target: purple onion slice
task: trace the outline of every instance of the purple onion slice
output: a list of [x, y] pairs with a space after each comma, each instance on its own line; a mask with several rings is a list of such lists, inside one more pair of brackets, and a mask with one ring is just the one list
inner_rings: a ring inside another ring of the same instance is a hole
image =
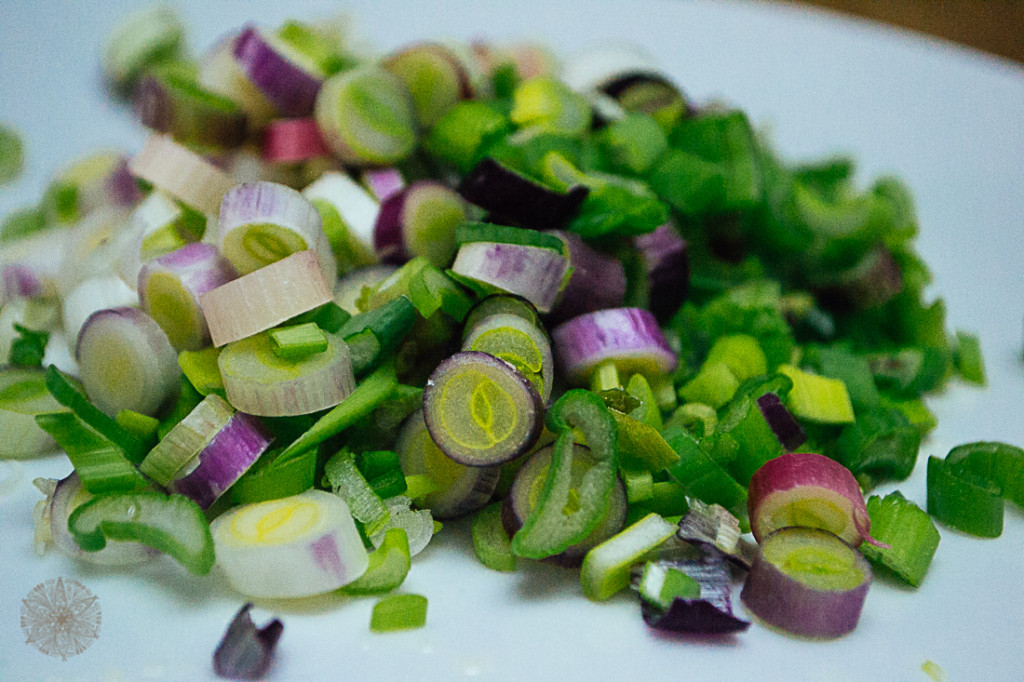
[[646, 264], [649, 293], [649, 307], [659, 321], [665, 321], [674, 314], [686, 297], [689, 287], [690, 271], [687, 244], [670, 222], [660, 226], [652, 232], [634, 238], [634, 245], [643, 255]]
[[469, 242], [461, 246], [451, 267], [453, 273], [479, 285], [484, 289], [497, 290], [520, 296], [533, 304], [540, 313], [549, 312], [555, 304], [571, 271], [568, 259], [554, 250], [540, 247], [494, 242]]
[[607, 308], [614, 308], [622, 305], [626, 290], [626, 280], [625, 271], [620, 260], [613, 255], [604, 253], [591, 247], [579, 236], [571, 232], [557, 231], [556, 234], [566, 243], [572, 273], [557, 305], [552, 311], [549, 321], [563, 321], [581, 314]]
[[870, 565], [862, 555], [835, 535], [819, 529], [791, 527], [781, 529], [772, 534], [762, 542], [761, 552], [750, 571], [741, 593], [741, 600], [748, 611], [766, 623], [791, 634], [809, 637], [834, 638], [851, 632], [857, 624], [872, 578]]
[[467, 218], [464, 203], [458, 194], [440, 182], [424, 180], [413, 183], [403, 189], [392, 194], [381, 203], [374, 230], [374, 248], [383, 263], [401, 263], [420, 255], [437, 267], [443, 268], [450, 265], [456, 249], [455, 231]]
[[589, 191], [585, 186], [573, 186], [565, 193], [549, 189], [503, 166], [493, 159], [485, 157], [462, 179], [457, 191], [468, 201], [490, 212], [494, 218], [491, 222], [504, 222], [535, 229], [559, 229], [564, 227], [577, 213]]
[[253, 622], [249, 613], [253, 606], [253, 602], [248, 602], [236, 613], [214, 653], [213, 658], [213, 670], [218, 676], [235, 680], [252, 680], [263, 679], [268, 673], [273, 662], [275, 648], [284, 628], [282, 621], [276, 618], [262, 627], [257, 627]]
[[423, 394], [424, 418], [432, 439], [443, 452], [457, 462], [469, 466], [495, 466], [511, 460], [528, 450], [536, 441], [542, 429], [544, 409], [540, 395], [535, 386], [510, 364], [486, 353], [474, 351], [464, 351], [451, 356], [438, 365], [427, 381]]
[[783, 404], [778, 395], [774, 393], [767, 393], [757, 398], [756, 402], [766, 421], [786, 451], [793, 451], [800, 447], [807, 439], [806, 433], [801, 425]]
[[[551, 464], [553, 445], [548, 445], [532, 454], [517, 472], [511, 488], [501, 507], [501, 519], [503, 527], [510, 538], [520, 529], [534, 507], [540, 488], [543, 484]], [[541, 559], [548, 563], [569, 567], [579, 567], [589, 550], [619, 532], [625, 525], [627, 510], [626, 490], [622, 480], [616, 477], [609, 503], [608, 511], [604, 518], [588, 536], [560, 553]], [[571, 490], [575, 490], [581, 483], [585, 474], [593, 463], [589, 449], [582, 445], [574, 444], [571, 474]]]
[[675, 370], [677, 357], [668, 344], [653, 315], [643, 308], [613, 308], [580, 315], [556, 327], [552, 333], [557, 360], [568, 380], [575, 384], [584, 384], [597, 367], [607, 362], [614, 362], [621, 373], [640, 373], [646, 376], [659, 376]]
[[313, 111], [317, 95], [323, 83], [323, 76], [300, 66], [287, 57], [282, 46], [274, 44], [272, 40], [253, 27], [249, 27], [240, 34], [234, 44], [234, 55], [247, 76], [284, 116], [295, 117], [309, 116]]
[[[717, 635], [730, 634], [746, 630], [750, 623], [735, 616], [732, 611], [730, 574], [724, 557], [714, 549], [696, 559], [668, 560], [664, 559], [648, 562], [634, 579], [635, 585], [641, 596], [641, 608], [645, 622], [653, 628], [682, 633]], [[670, 584], [669, 577], [674, 570], [690, 578], [699, 586], [699, 597], [689, 598], [667, 594], [664, 588]]]

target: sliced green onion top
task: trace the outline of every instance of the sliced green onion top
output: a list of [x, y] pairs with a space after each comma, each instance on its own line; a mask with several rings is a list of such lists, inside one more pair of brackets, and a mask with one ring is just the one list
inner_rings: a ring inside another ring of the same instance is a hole
[[425, 626], [427, 611], [427, 598], [421, 595], [411, 594], [399, 594], [382, 599], [375, 604], [372, 612], [370, 629], [375, 632], [384, 632], [419, 628]]
[[298, 360], [314, 354], [321, 353], [327, 350], [328, 342], [324, 332], [314, 323], [310, 322], [302, 324], [275, 328], [268, 331], [272, 346], [273, 353], [280, 358], [290, 360]]
[[891, 570], [905, 582], [915, 587], [920, 585], [929, 567], [940, 540], [939, 534], [928, 514], [897, 491], [884, 497], [872, 496], [867, 501], [867, 509], [871, 522], [871, 533], [876, 540], [890, 546], [885, 548], [868, 543], [861, 544], [860, 550], [870, 560]]
[[60, 412], [36, 415], [36, 421], [66, 452], [85, 489], [94, 494], [115, 491], [131, 491], [142, 490], [149, 487], [149, 483], [129, 460], [118, 446], [93, 430], [81, 419], [72, 412]]
[[0, 186], [10, 182], [19, 177], [24, 165], [24, 155], [22, 143], [16, 132], [8, 126], [0, 124]]
[[381, 543], [369, 557], [369, 564], [364, 574], [341, 589], [343, 593], [353, 595], [382, 594], [398, 588], [404, 581], [409, 571], [411, 564], [408, 536], [404, 529], [395, 527], [387, 530]]

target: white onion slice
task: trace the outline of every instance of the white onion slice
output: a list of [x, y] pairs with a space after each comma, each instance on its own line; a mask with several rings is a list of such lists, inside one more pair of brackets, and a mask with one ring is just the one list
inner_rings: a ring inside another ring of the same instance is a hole
[[367, 191], [345, 174], [333, 171], [325, 173], [316, 181], [305, 188], [301, 193], [311, 201], [322, 200], [335, 209], [341, 218], [350, 236], [355, 239], [368, 256], [368, 262], [374, 262], [374, 231], [380, 204]]
[[79, 335], [76, 351], [82, 383], [91, 401], [102, 410], [112, 416], [125, 408], [153, 416], [178, 395], [180, 370], [177, 361], [177, 355], [160, 326], [141, 309], [129, 307], [119, 307], [97, 311], [86, 320]]
[[173, 141], [169, 136], [154, 134], [148, 139], [143, 148], [128, 164], [132, 174], [151, 183], [165, 192], [204, 214], [215, 215], [219, 212], [222, 198], [234, 184], [229, 176], [193, 152]]
[[368, 564], [368, 556], [346, 503], [338, 496], [319, 490], [310, 490], [301, 494], [285, 498], [235, 507], [213, 521], [211, 527], [218, 563], [235, 589], [247, 596], [269, 598], [295, 598], [324, 593], [348, 584], [364, 573]]
[[322, 226], [319, 212], [309, 200], [298, 192], [284, 185], [270, 182], [254, 182], [235, 186], [224, 197], [221, 205], [218, 232], [218, 242], [224, 255], [240, 273], [247, 274], [293, 253], [312, 249], [317, 254], [323, 272], [329, 275], [337, 271], [334, 256]]
[[218, 347], [268, 329], [295, 316], [332, 300], [332, 291], [319, 265], [317, 254], [309, 250], [299, 252], [236, 279], [200, 295], [199, 302], [207, 321], [214, 346]]
[[130, 232], [125, 229], [131, 215], [125, 208], [103, 207], [91, 213], [74, 226], [66, 240], [61, 255], [58, 288], [62, 294], [66, 294], [84, 280], [109, 274], [115, 272], [118, 257], [130, 240]]

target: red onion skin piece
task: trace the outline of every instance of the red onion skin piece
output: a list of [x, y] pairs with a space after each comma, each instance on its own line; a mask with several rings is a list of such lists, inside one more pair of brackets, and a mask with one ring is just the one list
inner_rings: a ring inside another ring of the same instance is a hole
[[405, 247], [403, 232], [404, 228], [403, 214], [410, 187], [405, 188], [392, 194], [382, 201], [374, 229], [374, 248], [382, 263], [399, 264], [406, 262], [410, 257]]
[[279, 119], [270, 122], [264, 131], [261, 152], [263, 160], [273, 163], [294, 163], [329, 156], [330, 152], [325, 143], [316, 122], [313, 118], [298, 118], [296, 119]]
[[136, 180], [129, 170], [128, 158], [124, 157], [115, 167], [106, 180], [107, 197], [116, 205], [131, 208], [144, 198]]
[[281, 55], [264, 39], [254, 27], [246, 27], [234, 43], [234, 54], [248, 77], [285, 117], [302, 117], [310, 115], [313, 111], [317, 94], [324, 81], [310, 74]]
[[573, 271], [558, 303], [552, 311], [548, 320], [549, 324], [554, 324], [582, 314], [606, 308], [614, 308], [622, 305], [626, 290], [626, 278], [623, 265], [615, 256], [603, 253], [591, 247], [580, 237], [574, 233], [559, 231], [551, 231], [567, 243], [570, 262]]
[[843, 591], [816, 590], [797, 581], [763, 558], [763, 553], [758, 556], [748, 574], [741, 592], [741, 600], [748, 611], [766, 623], [790, 633], [808, 637], [833, 638], [848, 634], [856, 627], [872, 578], [871, 566], [859, 552], [852, 550], [855, 561], [866, 577], [864, 582], [852, 589]]
[[669, 346], [654, 317], [649, 311], [641, 308], [612, 308], [577, 316], [558, 326], [552, 332], [557, 360], [569, 380], [578, 383], [585, 382], [591, 370], [606, 361], [634, 360], [640, 358], [652, 360], [664, 374], [674, 370], [678, 361], [676, 355]]
[[504, 167], [490, 158], [484, 158], [464, 177], [457, 190], [466, 200], [513, 224], [534, 229], [560, 229], [577, 214], [589, 190], [582, 186], [574, 186], [566, 193], [557, 192], [546, 188]]
[[687, 242], [681, 237], [670, 222], [660, 226], [653, 232], [635, 237], [633, 245], [643, 253], [647, 266], [650, 307], [656, 318], [660, 321], [668, 320], [675, 312], [686, 298], [688, 292], [690, 275]]
[[797, 450], [807, 439], [805, 431], [793, 415], [786, 409], [781, 400], [775, 393], [766, 393], [756, 399], [758, 407], [769, 426], [784, 448], [789, 451]]
[[199, 454], [199, 465], [185, 477], [172, 481], [168, 487], [171, 491], [182, 494], [196, 502], [202, 509], [207, 509], [236, 481], [248, 470], [269, 446], [272, 439], [265, 431], [257, 419], [244, 413], [236, 413]]
[[849, 501], [857, 536], [840, 538], [856, 547], [863, 541], [879, 545], [870, 535], [870, 520], [860, 487], [850, 471], [841, 464], [823, 455], [812, 453], [788, 453], [767, 461], [752, 476], [748, 489], [748, 510], [752, 532], [759, 543], [775, 529], [767, 526], [768, 521], [763, 512], [763, 506], [772, 495], [784, 493], [800, 487], [823, 489], [833, 492], [836, 497]]

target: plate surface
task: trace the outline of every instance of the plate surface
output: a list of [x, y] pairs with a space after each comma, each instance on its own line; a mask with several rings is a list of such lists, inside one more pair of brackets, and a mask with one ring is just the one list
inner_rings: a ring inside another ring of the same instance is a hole
[[[381, 51], [422, 38], [537, 38], [564, 54], [607, 41], [640, 44], [699, 102], [718, 97], [744, 108], [759, 127], [768, 128], [787, 159], [808, 159], [836, 153], [853, 154], [863, 183], [885, 172], [903, 176], [916, 196], [921, 228], [918, 246], [935, 273], [934, 294], [946, 299], [950, 327], [980, 333], [990, 380], [985, 390], [958, 385], [931, 402], [940, 424], [922, 449], [920, 465], [899, 489], [923, 506], [925, 457], [972, 440], [1000, 440], [1024, 445], [1024, 363], [1021, 358], [1024, 311], [1024, 71], [1018, 66], [916, 36], [797, 8], [760, 3], [523, 1], [515, 3], [447, 2], [439, 3], [350, 2], [357, 33]], [[427, 595], [431, 603], [425, 629], [377, 636], [368, 630], [372, 599], [259, 605], [256, 622], [276, 614], [286, 622], [272, 679], [505, 680], [715, 679], [720, 680], [929, 680], [921, 665], [932, 660], [954, 680], [1024, 680], [1024, 514], [1009, 505], [1003, 538], [979, 541], [946, 528], [928, 578], [916, 592], [876, 580], [855, 633], [834, 642], [803, 641], [754, 625], [742, 636], [721, 641], [660, 636], [645, 628], [631, 594], [597, 605], [584, 600], [574, 573], [536, 564], [510, 575], [488, 571], [474, 559], [466, 523], [451, 523], [416, 561], [403, 590]], [[70, 468], [65, 459], [52, 456], [1, 470], [22, 479], [0, 499], [0, 680], [200, 680], [211, 678], [211, 653], [241, 600], [219, 577], [193, 578], [168, 559], [135, 571], [108, 571], [76, 564], [54, 553], [39, 558], [32, 553], [33, 477], [66, 475]], [[137, 3], [9, 2], [0, 3], [0, 120], [18, 127], [27, 143], [28, 167], [20, 182], [0, 191], [0, 214], [35, 201], [54, 172], [69, 160], [104, 146], [137, 151], [146, 136], [128, 114], [107, 103], [97, 81], [99, 44], [118, 16]], [[22, 601], [37, 584], [58, 577], [77, 580], [95, 594], [103, 615], [99, 637], [82, 653], [62, 662], [27, 645], [21, 626]], [[338, 10], [337, 2], [179, 2], [193, 49], [208, 47], [219, 35], [250, 20], [270, 27], [287, 18], [317, 18]]]

